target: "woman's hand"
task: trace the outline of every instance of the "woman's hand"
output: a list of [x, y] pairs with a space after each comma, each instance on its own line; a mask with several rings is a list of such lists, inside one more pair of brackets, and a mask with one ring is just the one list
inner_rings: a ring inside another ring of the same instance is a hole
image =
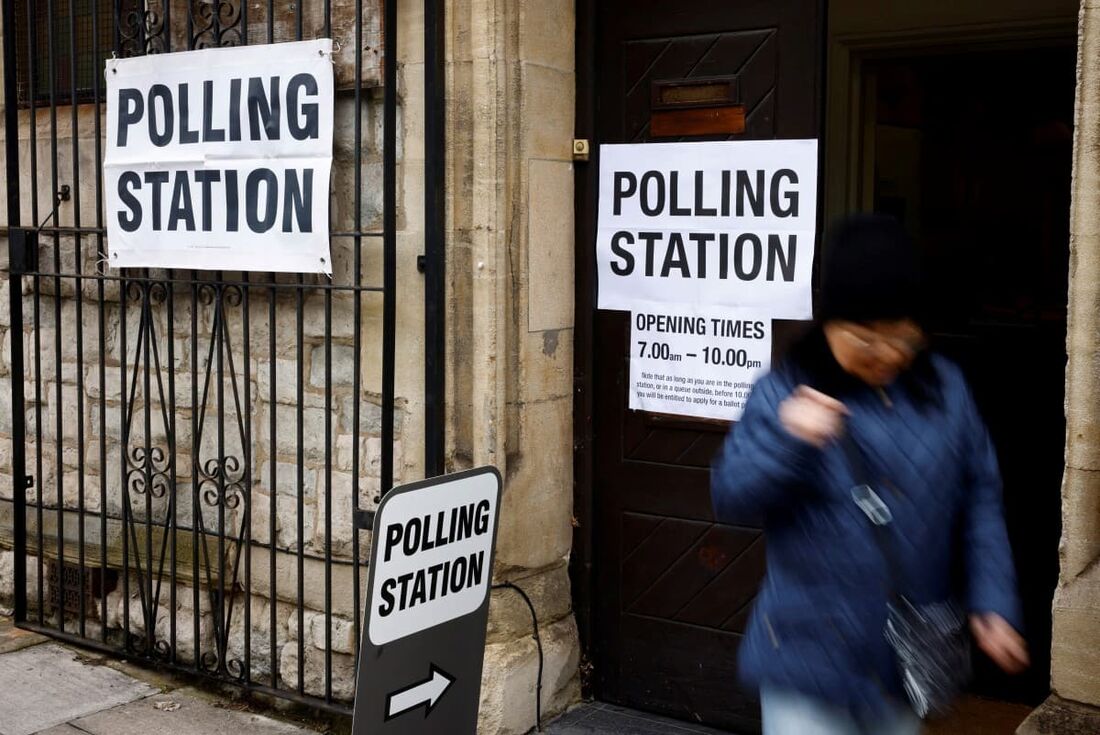
[[788, 433], [819, 448], [823, 448], [831, 441], [839, 437], [844, 431], [845, 418], [849, 412], [843, 403], [823, 393], [801, 384], [779, 405], [778, 414], [781, 423]]
[[1029, 657], [1025, 641], [1005, 619], [994, 613], [971, 613], [969, 619], [971, 632], [980, 649], [987, 655], [1004, 671], [1011, 674], [1021, 673], [1029, 664]]

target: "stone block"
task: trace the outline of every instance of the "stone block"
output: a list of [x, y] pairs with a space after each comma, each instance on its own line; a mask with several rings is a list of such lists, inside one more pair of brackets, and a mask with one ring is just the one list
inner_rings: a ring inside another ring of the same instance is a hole
[[[12, 453], [12, 446], [10, 441], [0, 441], [0, 473], [7, 472], [10, 476]], [[6, 494], [11, 495], [10, 487]], [[2, 491], [0, 491], [0, 495], [3, 495]]]
[[[340, 386], [349, 387], [353, 385], [354, 371], [354, 350], [352, 346], [337, 344], [331, 344], [331, 386]], [[317, 345], [312, 348], [311, 353], [309, 380], [311, 386], [321, 389], [326, 387], [325, 373], [326, 363], [326, 345]]]
[[510, 567], [534, 569], [550, 566], [569, 552], [572, 540], [572, 397], [525, 405], [520, 428], [523, 446], [532, 448], [524, 452], [520, 461], [510, 464], [508, 481], [504, 493], [497, 548], [497, 568], [499, 572]]
[[[77, 357], [73, 335], [68, 335], [65, 339], [67, 340], [63, 350], [63, 360], [61, 363], [61, 381], [64, 386], [77, 386], [78, 382], [78, 376], [84, 373], [78, 369]], [[85, 344], [85, 349], [88, 349], [89, 345]]]
[[[380, 476], [383, 445], [380, 437], [369, 437], [366, 441], [366, 454], [363, 460], [365, 469], [363, 471], [367, 476], [376, 477]], [[393, 447], [393, 455], [395, 475], [404, 462], [403, 440], [395, 440]]]
[[270, 496], [263, 493], [254, 488], [251, 497], [251, 540], [255, 543], [266, 545], [271, 544], [271, 530], [270, 521], [272, 517]]
[[[381, 231], [383, 210], [382, 193], [382, 180], [383, 166], [380, 154], [364, 152], [357, 169], [351, 156], [341, 164], [335, 160], [332, 175], [334, 194], [330, 202], [334, 227], [349, 232], [355, 231], [356, 202], [354, 195], [357, 174], [361, 188], [358, 206], [360, 230], [366, 232]], [[339, 247], [335, 241], [332, 249], [334, 282], [345, 285], [354, 284], [354, 258], [350, 249]], [[362, 238], [364, 250], [376, 238]], [[364, 119], [364, 124], [368, 123], [369, 119]], [[354, 242], [353, 238], [348, 238], [349, 242]]]
[[[315, 498], [318, 474], [317, 470], [305, 466], [301, 467], [302, 480], [300, 488], [298, 477], [299, 468], [296, 462], [290, 462], [274, 461], [275, 475], [275, 490], [278, 495], [292, 498], [296, 498], [300, 490], [302, 495], [310, 501]], [[271, 478], [272, 460], [265, 460], [259, 464], [257, 473], [253, 477], [253, 481], [260, 489], [269, 494], [271, 490]]]
[[106, 624], [109, 629], [119, 629], [122, 627], [123, 613], [123, 595], [121, 583], [116, 588], [107, 595], [107, 609]]
[[[350, 295], [342, 294], [332, 298], [332, 315], [331, 322], [328, 326], [328, 336], [335, 339], [350, 340], [354, 337], [353, 309], [350, 305], [352, 301]], [[305, 297], [304, 308], [305, 333], [309, 336], [322, 339], [326, 337], [325, 312], [325, 299], [323, 294], [319, 292], [312, 292]]]
[[293, 551], [310, 546], [313, 536], [317, 512], [316, 501], [313, 497], [307, 502], [303, 502], [300, 513], [298, 506], [297, 498], [284, 495], [276, 495], [277, 531], [276, 545], [281, 549]]
[[[98, 475], [105, 463], [104, 459], [110, 460], [111, 456], [117, 456], [119, 449], [117, 444], [108, 440], [105, 445], [98, 437], [99, 433], [99, 424], [93, 420], [90, 424], [94, 438], [86, 442], [84, 450], [84, 467], [86, 472]], [[112, 482], [117, 479], [117, 474], [112, 478]]]
[[[274, 640], [271, 634], [271, 602], [261, 597], [253, 596], [248, 600], [242, 596], [238, 596], [236, 605], [243, 606], [247, 602], [250, 606], [249, 634], [248, 647], [252, 677], [263, 679], [270, 678], [272, 671], [271, 651], [289, 640], [285, 616], [277, 614]], [[229, 632], [228, 653], [230, 659], [237, 659], [243, 663], [245, 659], [245, 622], [242, 606], [235, 610]], [[276, 666], [279, 659], [276, 655]]]
[[[276, 552], [275, 586], [273, 591], [269, 565], [270, 558], [268, 549], [252, 548], [253, 593], [269, 598], [274, 597], [291, 605], [299, 604], [298, 590], [297, 557], [294, 553]], [[354, 570], [353, 565], [339, 563], [332, 565], [332, 614], [354, 620], [359, 614], [354, 605]], [[303, 560], [302, 591], [301, 603], [307, 608], [322, 611], [325, 607], [325, 584], [324, 561], [306, 556]], [[360, 567], [359, 577], [361, 600], [365, 599], [368, 574], [365, 561]]]
[[528, 63], [521, 63], [523, 88], [521, 106], [522, 132], [526, 154], [532, 158], [565, 161], [571, 160], [574, 123], [575, 78], [572, 73]]
[[0, 386], [0, 433], [10, 435], [12, 430], [12, 415], [11, 392], [8, 386], [8, 382], [6, 379]]
[[[349, 655], [355, 655], [355, 627], [352, 620], [337, 616], [331, 616], [331, 647], [333, 651]], [[308, 636], [306, 640], [316, 648], [322, 651], [326, 650], [326, 618], [323, 613], [311, 611], [304, 616], [304, 623], [308, 631]]]
[[[295, 404], [297, 400], [297, 361], [293, 359], [281, 359], [277, 358], [274, 362], [275, 370], [275, 402]], [[256, 368], [257, 380], [257, 391], [256, 398], [270, 403], [271, 389], [271, 361], [265, 358], [258, 363]]]
[[1029, 715], [1016, 731], [1016, 735], [1089, 735], [1100, 732], [1100, 708], [1064, 699], [1056, 695], [1052, 695]]
[[[537, 651], [533, 639], [529, 636], [517, 640], [487, 645], [485, 654], [478, 731], [503, 735], [518, 735], [529, 732], [535, 726], [535, 693], [538, 671]], [[578, 668], [579, 664], [579, 646], [575, 621], [570, 617], [541, 629], [544, 656], [542, 713], [544, 721], [580, 699]]]
[[89, 437], [94, 437], [97, 441], [105, 436], [110, 445], [117, 447], [122, 435], [121, 427], [124, 408], [117, 404], [105, 404], [98, 402], [91, 402], [88, 408], [88, 424], [91, 430]]
[[[318, 478], [316, 518], [312, 536], [312, 546], [322, 552], [328, 547], [334, 557], [351, 558], [354, 541], [354, 516], [352, 478], [349, 473], [331, 473], [331, 491], [332, 507], [330, 519], [326, 517], [330, 492], [326, 487], [326, 475], [321, 471]], [[326, 540], [326, 529], [330, 535]], [[374, 504], [363, 504], [367, 507]]]
[[1072, 579], [1089, 566], [1100, 554], [1100, 479], [1096, 472], [1067, 467], [1063, 478], [1062, 495], [1062, 538], [1060, 546], [1061, 572], [1062, 579]]
[[[142, 582], [137, 576], [131, 576], [129, 583], [129, 595], [125, 597], [122, 583], [108, 597], [108, 628], [120, 630], [128, 618], [130, 633], [141, 636], [146, 635], [147, 627], [140, 586]], [[177, 659], [188, 663], [193, 661], [196, 653], [194, 592], [194, 588], [179, 584], [176, 595], [175, 624], [175, 650]], [[199, 588], [198, 639], [200, 654], [215, 651], [214, 637], [215, 629], [208, 592]], [[172, 627], [171, 597], [166, 583], [160, 590], [153, 633], [155, 640], [167, 644], [171, 639]]]
[[[99, 513], [103, 506], [104, 497], [101, 491], [100, 475], [90, 474], [85, 474], [84, 479], [84, 500], [86, 513]], [[109, 490], [106, 497], [110, 497]]]
[[[86, 364], [84, 372], [84, 388], [87, 396], [91, 399], [98, 401], [105, 398], [106, 401], [116, 402], [121, 400], [121, 384], [117, 367], [110, 367], [104, 370], [104, 383], [101, 387], [98, 363], [94, 361], [90, 365]], [[180, 377], [177, 375], [176, 379], [178, 384]]]
[[358, 108], [352, 95], [337, 97], [334, 108], [334, 159], [344, 164], [354, 161], [355, 149], [355, 128], [357, 114], [359, 119], [360, 135], [359, 139], [361, 155], [365, 157], [371, 154], [380, 155], [382, 150], [381, 129], [379, 122], [382, 115], [382, 104], [367, 89], [360, 95], [360, 102]]
[[354, 452], [355, 444], [353, 435], [347, 434], [341, 434], [336, 437], [334, 456], [334, 468], [343, 471], [352, 471], [356, 469], [356, 463], [361, 477], [367, 462], [367, 438], [361, 437], [359, 443], [357, 459]]
[[573, 327], [574, 290], [573, 286], [574, 262], [573, 236], [574, 232], [573, 164], [565, 161], [531, 160], [528, 165], [528, 192], [527, 303], [529, 331], [558, 330]]
[[524, 404], [571, 396], [573, 387], [573, 345], [574, 333], [572, 329], [564, 329], [520, 334], [521, 349], [520, 358], [525, 379], [518, 388]]
[[[197, 403], [201, 405], [203, 388], [201, 372], [199, 376], [199, 382], [194, 385], [193, 374], [189, 371], [190, 361], [184, 366], [188, 369], [177, 371], [172, 385], [175, 406], [180, 415], [180, 419], [190, 420], [190, 409]], [[111, 372], [108, 370], [108, 380], [111, 380]], [[192, 394], [193, 388], [195, 393], [194, 400]]]
[[541, 0], [537, 2], [520, 2], [519, 32], [520, 36], [520, 57], [525, 61], [547, 66], [563, 71], [572, 72], [575, 66], [575, 51], [573, 41], [575, 37], [575, 9], [572, 0]]
[[[51, 383], [43, 386], [43, 397], [47, 400], [42, 412], [42, 431], [44, 439], [57, 439], [60, 420], [60, 435], [63, 440], [75, 442], [78, 437], [78, 429], [83, 423], [75, 400], [71, 400], [71, 390], [64, 390], [59, 404], [56, 392], [56, 383]], [[58, 407], [60, 405], [60, 417]]]
[[[28, 602], [28, 607], [36, 607], [37, 603], [37, 596], [40, 588], [38, 568], [39, 558], [28, 554], [25, 558], [26, 580], [26, 594]], [[44, 567], [42, 572], [46, 573]]]
[[[541, 625], [551, 624], [569, 615], [571, 611], [571, 585], [566, 560], [558, 564], [513, 582], [530, 597]], [[505, 588], [492, 590], [487, 635], [488, 643], [497, 643], [520, 638], [531, 634], [532, 626], [531, 613], [523, 599], [515, 590]]]
[[[5, 329], [3, 332], [3, 338], [0, 342], [0, 361], [2, 361], [4, 370], [3, 374], [7, 375], [11, 364], [13, 331], [12, 329]], [[10, 324], [5, 318], [4, 324]], [[5, 287], [7, 283], [5, 280]]]
[[[359, 413], [360, 435], [380, 435], [382, 428], [382, 413], [380, 404], [368, 399], [367, 395], [361, 395], [359, 399]], [[354, 410], [355, 396], [347, 395], [338, 400], [339, 412], [339, 419], [338, 426], [341, 432], [351, 433], [354, 422]], [[402, 412], [395, 406], [394, 419], [395, 433], [400, 433]]]
[[[320, 408], [311, 408], [303, 406], [301, 410], [302, 451], [305, 458], [320, 462], [325, 460], [325, 426], [326, 412]], [[275, 447], [278, 454], [286, 458], [296, 457], [298, 450], [298, 405], [280, 404], [275, 405], [276, 428]], [[262, 404], [262, 410], [258, 411], [254, 427], [263, 433], [253, 434], [259, 439], [265, 439], [271, 408], [270, 404]]]
[[14, 605], [14, 550], [0, 548], [0, 606], [5, 607], [10, 607]]
[[[355, 676], [354, 657], [336, 652], [331, 654], [331, 680], [326, 674], [326, 656], [324, 652], [312, 646], [305, 646], [302, 662], [301, 680], [305, 693], [317, 696], [326, 696], [326, 683], [330, 680], [333, 699], [348, 701], [354, 699]], [[283, 647], [280, 659], [280, 674], [283, 687], [290, 689], [297, 688], [299, 683], [299, 659], [297, 645], [287, 645]]]
[[1093, 566], [1087, 571], [1060, 585], [1055, 594], [1053, 609], [1052, 690], [1063, 698], [1100, 706], [1100, 567]]

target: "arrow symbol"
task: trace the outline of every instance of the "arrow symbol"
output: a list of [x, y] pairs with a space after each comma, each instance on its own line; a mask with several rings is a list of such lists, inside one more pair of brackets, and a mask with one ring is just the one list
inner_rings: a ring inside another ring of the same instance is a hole
[[430, 667], [430, 678], [391, 693], [387, 696], [386, 717], [387, 721], [413, 710], [426, 704], [425, 718], [430, 714], [443, 695], [457, 679], [438, 668], [433, 662]]

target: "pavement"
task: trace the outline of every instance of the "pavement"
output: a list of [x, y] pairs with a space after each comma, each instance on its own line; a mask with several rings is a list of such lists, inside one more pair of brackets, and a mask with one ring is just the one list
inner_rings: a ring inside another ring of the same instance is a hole
[[95, 655], [13, 627], [9, 620], [0, 619], [0, 735], [209, 735], [213, 733], [247, 733], [251, 735], [318, 735], [319, 730], [301, 722], [292, 722], [252, 710], [245, 704], [176, 682], [153, 671], [141, 669]]
[[[673, 720], [605, 703], [591, 702], [575, 708], [543, 729], [550, 735], [736, 735], [693, 723]], [[959, 703], [952, 715], [946, 719], [926, 726], [922, 735], [1012, 735], [1032, 709], [1025, 705], [989, 700], [974, 696], [966, 696]]]
[[[348, 722], [323, 721], [292, 712], [277, 712], [244, 700], [187, 685], [178, 678], [93, 653], [15, 628], [9, 619], [0, 617], [0, 735], [202, 735], [234, 733], [253, 735], [326, 735], [349, 732]], [[722, 731], [692, 723], [677, 721], [599, 702], [589, 702], [573, 709], [542, 728], [549, 735], [723, 735]], [[968, 697], [951, 719], [929, 728], [926, 735], [1008, 735], [1029, 713], [1029, 707]]]
[[726, 732], [691, 723], [678, 721], [601, 702], [592, 702], [573, 709], [544, 728], [544, 732], [550, 735], [728, 735]]

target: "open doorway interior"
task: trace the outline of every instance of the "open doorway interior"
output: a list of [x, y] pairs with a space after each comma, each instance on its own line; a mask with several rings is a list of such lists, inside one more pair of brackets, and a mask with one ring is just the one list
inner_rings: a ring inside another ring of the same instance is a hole
[[1075, 49], [1072, 44], [959, 53], [931, 53], [866, 61], [863, 66], [862, 152], [864, 156], [861, 185], [864, 207], [898, 216], [924, 253], [933, 299], [931, 319], [936, 347], [963, 365], [998, 450], [1005, 486], [1006, 515], [1019, 576], [1033, 666], [1023, 677], [1008, 678], [979, 661], [975, 691], [1000, 699], [1037, 704], [1049, 693], [1051, 601], [1058, 574], [1060, 495], [1065, 425], [1063, 410]]

